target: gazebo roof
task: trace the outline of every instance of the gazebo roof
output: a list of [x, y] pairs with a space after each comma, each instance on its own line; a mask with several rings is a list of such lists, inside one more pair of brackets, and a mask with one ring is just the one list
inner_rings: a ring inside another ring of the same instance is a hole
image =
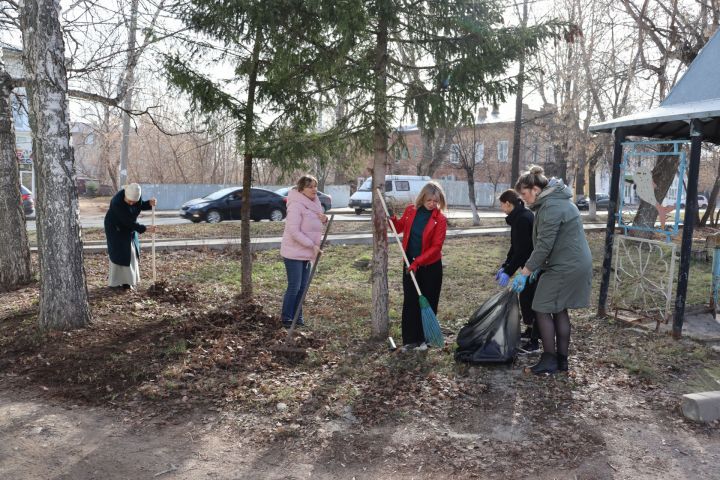
[[705, 141], [720, 144], [720, 80], [720, 28], [715, 33], [698, 54], [685, 73], [658, 107], [642, 112], [614, 119], [590, 126], [590, 132], [610, 132], [614, 129], [622, 127], [627, 135], [667, 139], [690, 138], [689, 121], [697, 118], [704, 124], [703, 135]]

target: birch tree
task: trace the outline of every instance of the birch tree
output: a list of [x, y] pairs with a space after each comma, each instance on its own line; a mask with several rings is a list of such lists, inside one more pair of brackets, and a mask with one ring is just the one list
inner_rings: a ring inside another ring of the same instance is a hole
[[29, 282], [33, 279], [24, 213], [22, 205], [16, 148], [11, 101], [11, 95], [15, 83], [5, 68], [0, 49], [0, 226], [0, 243], [4, 252], [0, 257], [0, 291], [10, 290]]
[[65, 329], [86, 326], [91, 318], [85, 276], [73, 153], [69, 143], [69, 128], [67, 106], [67, 79], [64, 42], [58, 16], [59, 0], [26, 0], [21, 4], [20, 19], [23, 41], [23, 61], [26, 72], [31, 127], [33, 131], [33, 147], [37, 178], [37, 190], [36, 195], [38, 211], [37, 232], [39, 253], [40, 281], [39, 323], [42, 328]]

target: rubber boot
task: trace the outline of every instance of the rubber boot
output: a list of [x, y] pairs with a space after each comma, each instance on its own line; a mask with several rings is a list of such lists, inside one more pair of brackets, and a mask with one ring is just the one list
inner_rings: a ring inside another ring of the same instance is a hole
[[568, 366], [568, 357], [567, 355], [557, 354], [557, 357], [558, 371], [563, 372], [568, 372], [569, 367]]
[[543, 352], [538, 363], [530, 368], [530, 371], [535, 374], [552, 374], [558, 371], [558, 361], [557, 357], [555, 353], [551, 353]]

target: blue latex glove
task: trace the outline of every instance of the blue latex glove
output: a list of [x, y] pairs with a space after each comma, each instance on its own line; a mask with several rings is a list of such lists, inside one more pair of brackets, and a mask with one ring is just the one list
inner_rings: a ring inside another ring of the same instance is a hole
[[512, 285], [512, 291], [517, 293], [521, 293], [525, 289], [528, 277], [519, 273], [514, 277]]
[[539, 275], [541, 271], [542, 270], [538, 268], [530, 274], [528, 281], [528, 283], [532, 283], [536, 282]]
[[496, 281], [499, 281], [500, 277], [501, 274], [504, 273], [504, 270], [502, 266], [496, 273], [495, 277], [494, 277]]
[[510, 279], [509, 275], [502, 271], [501, 273], [500, 271], [498, 278], [497, 277], [497, 282], [499, 286], [505, 288], [508, 284]]

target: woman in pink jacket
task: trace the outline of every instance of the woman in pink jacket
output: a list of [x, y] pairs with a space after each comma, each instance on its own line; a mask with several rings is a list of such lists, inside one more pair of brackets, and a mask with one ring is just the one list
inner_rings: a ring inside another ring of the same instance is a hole
[[303, 316], [300, 301], [307, 284], [310, 271], [310, 262], [314, 261], [320, 251], [320, 246], [323, 230], [323, 226], [328, 220], [317, 195], [318, 183], [314, 176], [304, 175], [299, 180], [296, 186], [288, 192], [287, 201], [287, 214], [280, 252], [285, 264], [288, 280], [288, 286], [284, 296], [282, 311], [282, 321], [284, 326], [290, 327], [297, 308], [301, 309], [297, 321], [297, 325], [304, 325]]

